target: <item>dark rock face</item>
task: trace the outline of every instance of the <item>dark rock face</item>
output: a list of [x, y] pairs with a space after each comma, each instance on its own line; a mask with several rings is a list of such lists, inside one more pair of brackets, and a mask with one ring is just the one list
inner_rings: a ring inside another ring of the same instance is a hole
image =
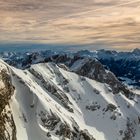
[[[0, 78], [3, 82], [5, 87], [2, 89], [0, 89], [0, 140], [16, 140], [16, 128], [13, 118], [12, 114], [10, 110], [10, 108], [8, 112], [7, 113], [5, 107], [9, 105], [9, 101], [14, 92], [14, 88], [12, 84], [11, 83], [10, 77], [9, 76], [5, 70], [2, 70], [0, 73]], [[6, 126], [8, 125], [9, 128], [8, 130], [7, 130]], [[10, 128], [11, 130], [11, 132], [9, 132], [9, 130]]]
[[[80, 75], [85, 76], [100, 82], [108, 84], [112, 89], [113, 93], [116, 94], [120, 92], [124, 93], [126, 96], [131, 98], [133, 96], [132, 92], [129, 91], [115, 76], [112, 72], [106, 70], [102, 64], [98, 61], [94, 59], [89, 59], [86, 63], [81, 66], [80, 69], [75, 70], [77, 71], [73, 71]], [[83, 59], [85, 58], [80, 58]]]
[[58, 138], [61, 140], [65, 140], [66, 138], [72, 140], [94, 140], [96, 139], [92, 137], [94, 136], [91, 136], [87, 130], [80, 130], [78, 125], [72, 117], [73, 124], [72, 125], [73, 128], [71, 128], [67, 122], [63, 122], [59, 117], [50, 110], [50, 114], [46, 113], [45, 111], [41, 111], [39, 114], [40, 119], [43, 126], [49, 130], [49, 132], [47, 134], [48, 137], [52, 137], [51, 136], [52, 131], [56, 133], [54, 134], [60, 137]]
[[107, 108], [106, 109], [107, 112], [109, 110], [113, 112], [117, 107], [116, 106], [112, 104], [108, 104]]
[[43, 126], [48, 129], [48, 130], [53, 131], [58, 123], [60, 122], [60, 118], [58, 116], [51, 112], [50, 114], [46, 114], [46, 112], [41, 111], [39, 115]]

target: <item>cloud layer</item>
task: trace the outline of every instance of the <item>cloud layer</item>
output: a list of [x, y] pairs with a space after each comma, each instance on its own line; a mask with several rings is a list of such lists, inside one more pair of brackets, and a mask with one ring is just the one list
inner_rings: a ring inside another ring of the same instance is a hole
[[88, 48], [93, 49], [92, 46], [99, 46], [101, 48], [110, 48], [122, 50], [132, 49], [137, 47], [138, 49], [140, 46], [140, 19], [139, 15], [140, 11], [140, 0], [135, 0], [131, 1], [125, 0], [85, 0], [49, 0], [0, 0], [0, 42], [5, 43], [9, 42], [10, 43], [20, 42], [25, 43], [37, 43], [52, 44], [75, 45], [81, 45], [88, 46]]

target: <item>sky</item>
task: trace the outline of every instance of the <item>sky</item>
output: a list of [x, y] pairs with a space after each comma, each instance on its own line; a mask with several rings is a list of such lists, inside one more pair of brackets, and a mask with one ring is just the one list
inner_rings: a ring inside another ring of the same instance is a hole
[[[54, 46], [63, 48], [68, 49], [88, 49], [92, 50], [97, 49], [104, 49], [127, 50], [131, 50], [135, 48], [140, 48], [140, 0], [0, 0], [0, 48], [7, 45], [7, 47], [13, 47], [15, 43], [19, 47], [29, 44], [37, 44], [45, 46]], [[28, 45], [33, 47], [35, 45]]]

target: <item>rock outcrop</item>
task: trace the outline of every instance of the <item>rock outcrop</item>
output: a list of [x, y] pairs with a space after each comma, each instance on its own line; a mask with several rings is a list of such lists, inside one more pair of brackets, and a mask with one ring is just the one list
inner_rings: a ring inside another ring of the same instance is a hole
[[0, 140], [16, 140], [16, 129], [15, 125], [9, 104], [9, 99], [10, 101], [11, 97], [14, 93], [14, 88], [11, 82], [11, 81], [10, 77], [5, 69], [2, 69], [0, 72], [0, 80], [3, 84], [3, 86], [4, 87], [0, 88]]

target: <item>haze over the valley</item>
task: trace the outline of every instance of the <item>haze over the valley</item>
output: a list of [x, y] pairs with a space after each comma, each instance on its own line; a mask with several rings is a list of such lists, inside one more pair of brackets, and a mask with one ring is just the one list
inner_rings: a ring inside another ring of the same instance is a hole
[[140, 48], [140, 15], [139, 17], [140, 9], [140, 0], [90, 0], [0, 0], [0, 44], [36, 44], [52, 44], [58, 46], [70, 46], [72, 45], [86, 49], [103, 49], [130, 50], [136, 48]]

